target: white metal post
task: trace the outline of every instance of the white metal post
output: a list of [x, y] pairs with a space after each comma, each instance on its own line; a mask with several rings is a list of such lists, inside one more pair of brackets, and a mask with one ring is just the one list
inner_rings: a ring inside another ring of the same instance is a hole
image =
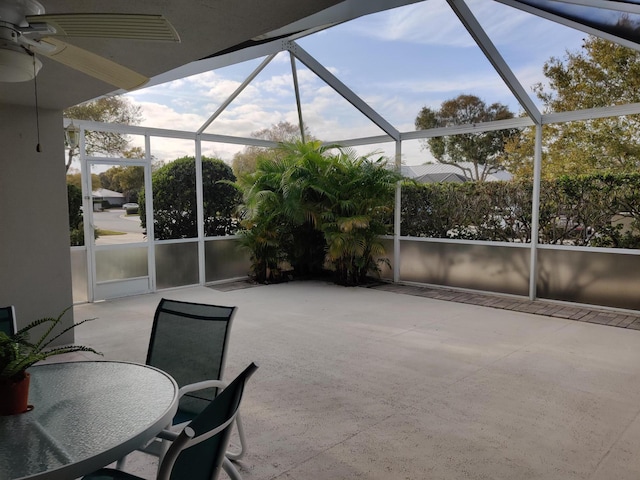
[[93, 213], [92, 184], [92, 178], [86, 156], [86, 138], [85, 140], [86, 129], [81, 125], [79, 135], [79, 158], [81, 166], [81, 184], [83, 203], [83, 216], [84, 238], [87, 260], [87, 297], [89, 302], [95, 301], [95, 291], [94, 286], [96, 282], [94, 234]]
[[[394, 220], [394, 251], [393, 274], [393, 282], [395, 283], [399, 282], [400, 276], [400, 245], [401, 223], [401, 183], [400, 181], [396, 184], [395, 197]], [[402, 145], [401, 140], [396, 141], [395, 164], [395, 168], [399, 173], [401, 170], [401, 153]]]
[[146, 231], [148, 250], [147, 260], [148, 262], [149, 287], [152, 292], [156, 291], [157, 280], [156, 275], [154, 218], [153, 211], [153, 198], [152, 175], [151, 162], [152, 164], [151, 145], [150, 134], [144, 134], [145, 146], [144, 186], [145, 192], [145, 209]]
[[196, 153], [195, 158], [196, 182], [196, 197], [197, 219], [198, 245], [199, 277], [199, 283], [203, 286], [206, 282], [206, 270], [204, 236], [205, 238], [204, 225], [204, 211], [203, 188], [202, 154], [200, 134], [197, 134], [195, 142], [195, 149]]
[[542, 139], [542, 125], [537, 123], [535, 133], [534, 167], [532, 204], [531, 237], [530, 273], [529, 286], [529, 300], [535, 300], [537, 293], [537, 283], [538, 261], [537, 257], [538, 251], [539, 225], [540, 192], [541, 182]]

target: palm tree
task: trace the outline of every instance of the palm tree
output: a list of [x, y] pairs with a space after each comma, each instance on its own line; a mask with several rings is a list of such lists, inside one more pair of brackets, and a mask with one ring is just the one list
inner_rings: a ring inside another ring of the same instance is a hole
[[324, 234], [327, 246], [327, 259], [333, 266], [338, 284], [355, 285], [365, 282], [368, 273], [379, 273], [379, 261], [389, 261], [381, 258], [386, 254], [380, 235], [390, 233], [395, 185], [401, 178], [397, 172], [386, 168], [386, 160], [382, 158], [374, 160], [369, 156], [358, 157], [353, 151], [342, 151], [337, 162], [338, 167], [331, 181], [334, 188], [333, 203], [326, 209], [321, 228]]
[[281, 265], [285, 259], [297, 275], [318, 275], [327, 263], [335, 273], [337, 283], [353, 285], [363, 282], [368, 273], [379, 271], [377, 259], [386, 253], [378, 236], [387, 232], [390, 222], [395, 184], [401, 179], [399, 174], [387, 168], [385, 159], [371, 160], [370, 156], [358, 157], [353, 151], [334, 146], [325, 146], [316, 141], [281, 144], [278, 159], [269, 158], [259, 159], [257, 171], [240, 177], [237, 184], [244, 194], [244, 245], [252, 251], [253, 271], [259, 281], [274, 281], [282, 272], [273, 265]]

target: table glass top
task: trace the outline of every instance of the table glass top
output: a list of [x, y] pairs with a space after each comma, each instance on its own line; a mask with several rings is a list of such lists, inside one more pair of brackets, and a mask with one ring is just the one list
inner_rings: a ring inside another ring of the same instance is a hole
[[18, 415], [0, 417], [0, 478], [5, 479], [19, 478], [58, 468], [90, 458], [116, 447], [148, 430], [150, 426], [171, 418], [177, 392], [176, 386], [172, 379], [162, 372], [142, 365], [116, 362], [75, 362], [37, 366], [30, 369], [31, 377], [29, 404], [34, 406], [32, 411]]

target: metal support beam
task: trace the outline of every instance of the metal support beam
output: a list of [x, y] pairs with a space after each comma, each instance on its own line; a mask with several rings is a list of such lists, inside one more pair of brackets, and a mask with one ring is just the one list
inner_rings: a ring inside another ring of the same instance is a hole
[[468, 124], [434, 128], [401, 133], [401, 140], [412, 140], [470, 133], [479, 133], [514, 128], [522, 128], [534, 126], [535, 124], [529, 117], [517, 117], [512, 119], [487, 122], [472, 124]]
[[246, 146], [254, 146], [268, 148], [273, 148], [277, 147], [278, 143], [273, 141], [246, 137], [237, 137], [224, 135], [203, 133], [199, 136], [202, 142], [203, 141], [234, 144]]
[[325, 145], [334, 145], [338, 144], [343, 147], [349, 147], [365, 145], [370, 145], [380, 143], [389, 143], [395, 141], [387, 135], [379, 135], [381, 136], [369, 137], [364, 137], [348, 140], [342, 140], [326, 141], [322, 143]]
[[297, 71], [295, 63], [295, 58], [291, 52], [289, 52], [292, 72], [295, 95], [298, 115], [301, 139], [304, 144], [306, 142], [305, 137], [304, 126], [302, 112], [300, 95], [298, 79], [297, 75]]
[[579, 110], [568, 112], [561, 112], [546, 114], [542, 115], [542, 124], [562, 123], [572, 121], [582, 121], [600, 118], [617, 117], [625, 115], [631, 115], [640, 114], [640, 103], [632, 103], [634, 104], [618, 105], [603, 107], [598, 107], [589, 109]]
[[271, 54], [256, 68], [234, 92], [226, 101], [221, 104], [214, 114], [210, 116], [208, 120], [200, 127], [196, 133], [198, 135], [202, 134], [207, 127], [226, 109], [229, 105], [253, 80], [273, 59], [278, 54]]
[[[394, 250], [393, 273], [393, 282], [396, 283], [400, 281], [400, 247], [401, 225], [401, 206], [402, 202], [401, 198], [402, 190], [401, 188], [402, 182], [398, 181], [396, 185], [395, 196], [394, 219], [394, 227], [393, 246]], [[399, 173], [401, 169], [402, 141], [396, 141], [395, 162], [395, 168]]]
[[534, 121], [537, 125], [541, 123], [541, 113], [525, 90], [515, 76], [471, 11], [463, 0], [446, 0], [472, 37], [478, 45], [492, 65], [527, 113]]
[[283, 42], [286, 48], [300, 61], [336, 91], [340, 95], [396, 141], [398, 141], [400, 137], [399, 131], [394, 127], [344, 84], [339, 80], [306, 51], [295, 42]]

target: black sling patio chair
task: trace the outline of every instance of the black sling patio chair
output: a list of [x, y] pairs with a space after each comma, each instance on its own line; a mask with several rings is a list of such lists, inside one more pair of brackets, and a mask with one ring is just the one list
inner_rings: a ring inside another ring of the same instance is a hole
[[[236, 307], [224, 306], [162, 299], [156, 309], [147, 356], [146, 363], [170, 374], [176, 381], [179, 387], [180, 402], [177, 413], [170, 428], [177, 432], [202, 411], [226, 384], [223, 380], [230, 333]], [[232, 460], [239, 460], [246, 452], [246, 441], [241, 419], [239, 414], [235, 420], [238, 433], [239, 445], [232, 445], [226, 456]], [[157, 439], [140, 450], [162, 458], [169, 445], [161, 439]], [[118, 468], [123, 468], [126, 459], [122, 459], [118, 464]]]
[[[218, 395], [179, 433], [168, 430], [163, 431], [163, 437], [172, 442], [162, 460], [157, 475], [157, 480], [216, 480], [222, 468], [229, 474], [228, 468], [234, 468], [225, 455], [233, 423], [237, 415], [246, 382], [259, 366], [252, 363]], [[116, 469], [104, 468], [84, 477], [83, 480], [143, 480], [139, 477]], [[239, 475], [229, 475], [233, 478], [240, 478]]]

